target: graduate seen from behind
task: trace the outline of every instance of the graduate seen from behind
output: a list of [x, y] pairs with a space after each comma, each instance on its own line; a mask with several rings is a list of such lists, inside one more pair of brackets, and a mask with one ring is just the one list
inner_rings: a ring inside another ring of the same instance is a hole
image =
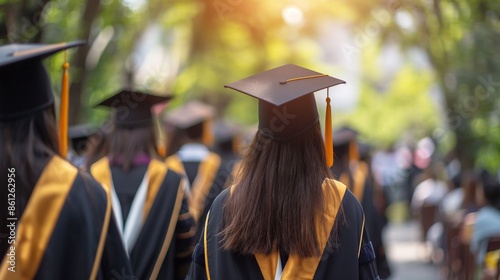
[[165, 121], [175, 126], [177, 130], [179, 140], [183, 143], [178, 152], [166, 159], [166, 164], [173, 169], [185, 174], [189, 180], [190, 186], [187, 190], [189, 197], [189, 210], [197, 225], [195, 240], [199, 238], [201, 231], [200, 220], [202, 224], [211, 205], [216, 196], [221, 192], [224, 186], [224, 182], [218, 181], [218, 175], [221, 164], [221, 157], [208, 149], [213, 143], [212, 119], [215, 113], [215, 108], [207, 104], [196, 101], [191, 101], [171, 112], [166, 116]]
[[169, 100], [171, 96], [158, 96], [131, 90], [123, 90], [98, 104], [114, 110], [113, 120], [114, 128], [108, 137], [108, 155], [90, 166], [91, 174], [102, 184], [110, 187], [113, 201], [113, 211], [118, 223], [119, 228], [135, 274], [140, 279], [183, 279], [189, 267], [189, 257], [193, 248], [194, 224], [188, 210], [187, 200], [183, 197], [186, 179], [170, 169], [159, 159], [156, 150], [151, 107]]
[[[235, 183], [216, 198], [207, 217], [202, 235], [193, 255], [193, 261], [187, 279], [372, 279], [378, 279], [373, 248], [364, 229], [364, 213], [355, 196], [341, 183], [333, 179], [329, 169], [333, 161], [331, 122], [327, 121], [326, 139], [324, 143], [319, 124], [314, 92], [340, 84], [344, 81], [294, 65], [284, 65], [230, 84], [226, 86], [259, 99], [259, 129], [243, 157], [240, 171], [235, 179]], [[327, 111], [327, 120], [331, 112], [328, 104]]]
[[[0, 231], [0, 255], [3, 259], [1, 264], [0, 279], [4, 280], [27, 279], [111, 279], [117, 275], [133, 279], [132, 270], [114, 219], [112, 215], [110, 193], [89, 176], [65, 160], [65, 145], [58, 138], [54, 100], [49, 78], [41, 60], [60, 51], [83, 44], [80, 42], [46, 45], [37, 44], [23, 45], [8, 45], [0, 47], [0, 176], [4, 181], [0, 183], [2, 204], [1, 215], [2, 225], [7, 222], [8, 226], [1, 226]], [[69, 84], [66, 72], [63, 81], [63, 91], [61, 102], [60, 118], [62, 122], [59, 133], [60, 139], [66, 139], [66, 110]], [[63, 66], [67, 70], [68, 64]]]

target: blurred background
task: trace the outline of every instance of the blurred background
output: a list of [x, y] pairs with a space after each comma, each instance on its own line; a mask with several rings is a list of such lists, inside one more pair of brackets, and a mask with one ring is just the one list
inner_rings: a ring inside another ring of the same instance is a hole
[[[400, 142], [410, 145], [425, 136], [430, 136], [437, 141], [437, 149], [444, 154], [453, 149], [464, 168], [473, 168], [477, 163], [495, 171], [500, 165], [500, 101], [497, 97], [500, 86], [500, 55], [498, 48], [500, 41], [500, 2], [493, 0], [394, 0], [309, 1], [217, 0], [0, 0], [0, 44], [39, 42], [50, 43], [80, 39], [87, 40], [88, 44], [71, 53], [72, 77], [70, 123], [95, 122], [103, 118], [103, 112], [91, 109], [93, 104], [124, 86], [132, 86], [160, 92], [174, 93], [177, 97], [170, 106], [174, 107], [189, 99], [197, 98], [216, 106], [219, 117], [230, 117], [244, 124], [256, 122], [256, 101], [223, 88], [223, 84], [287, 63], [293, 63], [346, 80], [347, 84], [333, 89], [334, 125], [346, 123], [361, 131], [362, 139], [384, 149]], [[63, 55], [47, 61], [52, 73], [58, 73]], [[54, 77], [56, 93], [59, 86], [58, 77]]]
[[[281, 0], [275, 1], [247, 0], [0, 0], [0, 45], [11, 43], [52, 43], [84, 39], [89, 44], [67, 53], [71, 67], [70, 124], [99, 123], [107, 118], [106, 112], [93, 108], [94, 104], [124, 87], [131, 87], [177, 96], [168, 106], [167, 111], [195, 98], [217, 107], [217, 119], [229, 119], [243, 126], [253, 126], [257, 120], [256, 100], [223, 88], [225, 84], [283, 64], [292, 63], [345, 80], [347, 84], [331, 89], [334, 128], [347, 124], [359, 132], [359, 140], [371, 146], [377, 180], [387, 194], [389, 221], [400, 223], [387, 235], [392, 240], [405, 240], [418, 231], [412, 223], [410, 204], [411, 196], [417, 183], [414, 179], [434, 161], [442, 162], [446, 182], [456, 175], [482, 167], [497, 175], [500, 165], [500, 4], [499, 0]], [[52, 77], [55, 93], [59, 92], [61, 65], [65, 56], [59, 55], [45, 61]], [[392, 257], [393, 261], [421, 261], [411, 248], [406, 259], [403, 255]], [[316, 94], [323, 115], [325, 106], [324, 93]], [[405, 252], [404, 244], [398, 249], [388, 249], [388, 253]], [[403, 273], [395, 269], [394, 277]]]

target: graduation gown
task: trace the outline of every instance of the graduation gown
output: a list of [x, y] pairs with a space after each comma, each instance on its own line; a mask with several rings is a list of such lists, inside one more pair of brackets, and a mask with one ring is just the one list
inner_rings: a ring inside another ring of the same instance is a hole
[[[101, 183], [111, 187], [114, 216], [117, 218], [125, 246], [129, 254], [134, 273], [140, 279], [179, 279], [185, 277], [189, 264], [189, 257], [193, 248], [194, 225], [188, 209], [187, 202], [184, 196], [184, 185], [185, 181], [181, 175], [167, 168], [165, 164], [156, 160], [151, 160], [146, 169], [146, 173], [141, 175], [144, 179], [135, 196], [125, 223], [122, 215], [120, 202], [113, 183], [113, 177], [108, 158], [106, 157], [92, 165], [91, 170], [92, 175]], [[137, 178], [122, 178], [121, 182], [134, 181]]]
[[204, 221], [210, 207], [217, 196], [224, 188], [224, 186], [227, 176], [219, 176], [224, 174], [221, 171], [221, 160], [220, 156], [212, 152], [208, 152], [207, 156], [200, 160], [182, 161], [178, 155], [174, 155], [166, 159], [166, 165], [177, 171], [186, 175], [190, 183], [189, 197], [188, 202], [189, 206], [189, 210], [197, 226], [198, 224], [195, 236], [195, 240], [198, 240], [202, 230], [200, 226], [200, 221]]
[[4, 280], [27, 279], [110, 279], [120, 277], [124, 279], [134, 279], [128, 258], [124, 249], [111, 212], [111, 205], [109, 193], [87, 174], [80, 171], [68, 162], [57, 156], [53, 156], [45, 166], [33, 190], [26, 206], [17, 223], [15, 243], [11, 244], [15, 249], [15, 272], [9, 271], [10, 263], [10, 247], [1, 264], [0, 279]]
[[[364, 229], [364, 215], [361, 207], [354, 195], [342, 184], [334, 180], [326, 179], [323, 185], [323, 190], [326, 206], [324, 217], [326, 222], [327, 233], [318, 228], [317, 233], [320, 244], [324, 244], [322, 249], [323, 253], [321, 257], [301, 258], [293, 255], [289, 256], [284, 267], [278, 265], [279, 253], [275, 252], [269, 255], [243, 255], [222, 249], [219, 233], [222, 227], [223, 207], [226, 200], [230, 194], [229, 190], [223, 191], [214, 202], [207, 218], [203, 234], [193, 254], [193, 262], [188, 275], [186, 279], [257, 279], [274, 280], [278, 269], [282, 269], [281, 279], [339, 279], [343, 280], [364, 279], [379, 279], [374, 262], [375, 258], [373, 248]], [[333, 237], [337, 230], [337, 245], [331, 250], [325, 250], [328, 240]], [[338, 190], [340, 197], [336, 196], [334, 188]], [[339, 220], [345, 221], [336, 226]]]
[[373, 244], [375, 250], [376, 256], [377, 269], [381, 278], [385, 279], [389, 277], [391, 273], [385, 252], [385, 248], [383, 242], [382, 233], [383, 227], [380, 221], [379, 215], [374, 203], [374, 191], [373, 178], [371, 175], [369, 167], [367, 163], [363, 161], [358, 161], [351, 169], [352, 182], [347, 172], [342, 173], [339, 178], [341, 182], [352, 187], [350, 189], [361, 204], [366, 214], [366, 227]]

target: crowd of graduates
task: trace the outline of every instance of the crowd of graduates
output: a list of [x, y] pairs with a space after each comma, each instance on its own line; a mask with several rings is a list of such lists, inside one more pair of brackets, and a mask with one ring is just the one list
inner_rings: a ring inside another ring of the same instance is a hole
[[380, 186], [384, 205], [400, 212], [393, 219], [407, 219], [417, 221], [420, 226], [420, 240], [425, 249], [424, 254], [427, 260], [440, 268], [441, 279], [499, 279], [500, 229], [500, 172], [491, 172], [479, 167], [470, 169], [462, 166], [454, 150], [443, 156], [438, 151], [436, 141], [429, 136], [416, 141], [406, 141], [388, 149], [374, 153], [372, 163], [376, 183]]
[[[3, 47], [0, 62], [0, 94], [1, 174], [11, 168], [16, 168], [16, 210], [14, 216], [2, 209], [2, 221], [17, 218], [14, 244], [6, 242], [8, 234], [2, 237], [0, 254], [3, 256], [0, 279], [388, 279], [392, 273], [385, 254], [383, 231], [387, 206], [401, 198], [411, 200], [411, 210], [422, 221], [422, 238], [432, 244], [432, 255], [439, 257], [441, 253], [447, 279], [457, 279], [475, 272], [489, 275], [498, 265], [498, 252], [492, 253], [489, 243], [492, 236], [500, 234], [500, 188], [496, 176], [485, 172], [466, 174], [459, 168], [455, 159], [448, 159], [441, 171], [429, 145], [434, 144], [428, 139], [421, 143], [419, 153], [411, 153], [402, 181], [393, 180], [391, 152], [373, 153], [369, 146], [359, 142], [358, 133], [347, 125], [332, 132], [331, 128], [324, 129], [330, 136], [322, 139], [313, 92], [345, 82], [293, 65], [285, 65], [228, 85], [229, 87], [259, 99], [259, 130], [250, 135], [239, 126], [215, 119], [216, 108], [193, 99], [171, 110], [166, 103], [175, 96], [158, 95], [131, 88], [120, 90], [95, 106], [107, 108], [112, 112], [110, 119], [101, 126], [82, 124], [68, 127], [69, 149], [62, 149], [66, 140], [57, 139], [54, 98], [40, 59], [77, 44]], [[30, 79], [35, 82], [20, 85], [22, 79]], [[427, 155], [421, 159], [413, 158], [413, 154]], [[444, 183], [439, 174], [447, 173]], [[16, 96], [5, 96], [14, 91]]]

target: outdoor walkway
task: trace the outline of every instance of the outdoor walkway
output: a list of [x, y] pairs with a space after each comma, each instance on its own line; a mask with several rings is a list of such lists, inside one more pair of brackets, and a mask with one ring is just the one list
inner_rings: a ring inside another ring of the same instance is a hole
[[387, 226], [384, 234], [387, 253], [390, 262], [392, 274], [390, 280], [439, 280], [439, 267], [433, 264], [428, 260], [426, 258], [425, 248], [419, 240], [419, 225], [415, 222], [406, 222], [404, 223], [392, 223]]

